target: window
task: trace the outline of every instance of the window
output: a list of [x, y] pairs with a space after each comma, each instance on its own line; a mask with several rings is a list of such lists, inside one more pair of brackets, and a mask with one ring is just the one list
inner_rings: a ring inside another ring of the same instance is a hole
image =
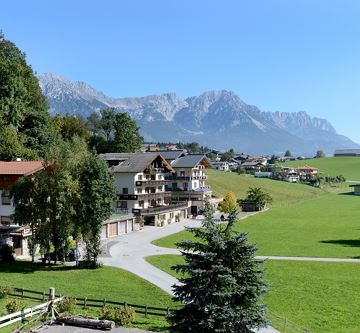
[[11, 223], [11, 218], [8, 216], [1, 216], [1, 224], [5, 226], [9, 226]]
[[128, 194], [128, 188], [123, 188], [123, 194]]
[[9, 176], [8, 175], [4, 175], [3, 177], [3, 181], [8, 181], [9, 180]]
[[2, 205], [11, 205], [11, 199], [9, 190], [3, 190], [1, 195]]
[[158, 191], [161, 192], [163, 191], [163, 187], [162, 186], [158, 186]]
[[188, 183], [183, 183], [183, 188], [186, 192], [188, 189]]
[[140, 180], [141, 181], [143, 177], [142, 177], [141, 173], [139, 176], [138, 174], [138, 180]]
[[180, 176], [183, 177], [185, 176], [185, 171], [180, 171]]
[[126, 209], [127, 207], [127, 201], [117, 201], [117, 208], [119, 208]]
[[142, 188], [137, 188], [137, 193], [140, 194], [142, 193]]
[[151, 175], [151, 180], [156, 180], [156, 175]]
[[162, 175], [159, 174], [158, 176], [158, 180], [162, 180]]
[[144, 208], [144, 201], [139, 201], [138, 203], [141, 208]]

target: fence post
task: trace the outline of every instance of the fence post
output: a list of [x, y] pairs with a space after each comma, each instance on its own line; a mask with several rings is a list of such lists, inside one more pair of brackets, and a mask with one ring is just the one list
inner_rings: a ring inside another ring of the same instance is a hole
[[148, 318], [148, 307], [146, 304], [145, 309], [145, 318]]
[[87, 304], [87, 297], [85, 297], [84, 300], [84, 308], [86, 308]]
[[107, 305], [106, 304], [106, 299], [104, 299], [103, 302], [103, 306]]
[[287, 323], [287, 319], [285, 316], [284, 325], [284, 333], [286, 333]]
[[168, 306], [167, 311], [167, 316], [170, 316], [170, 308]]
[[43, 292], [42, 300], [44, 303], [45, 299], [45, 292]]
[[24, 296], [24, 288], [22, 288], [21, 291], [21, 298], [25, 297]]
[[49, 290], [49, 301], [51, 302], [50, 305], [51, 317], [51, 321], [55, 320], [55, 311], [54, 307], [55, 293], [55, 289], [56, 288], [52, 287]]

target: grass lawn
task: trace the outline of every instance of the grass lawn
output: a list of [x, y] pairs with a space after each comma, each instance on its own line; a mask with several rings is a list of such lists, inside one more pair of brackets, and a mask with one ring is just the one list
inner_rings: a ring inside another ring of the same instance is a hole
[[236, 173], [226, 173], [221, 171], [211, 170], [210, 169], [205, 171], [209, 177], [208, 183], [211, 187], [214, 195], [221, 197], [225, 196], [227, 192], [232, 191], [236, 194], [237, 198], [241, 198], [245, 197], [249, 187], [260, 187], [271, 195], [273, 199], [272, 207], [285, 207], [297, 202], [317, 197], [327, 192], [307, 185], [301, 184], [293, 184], [285, 182], [266, 179], [255, 178], [253, 175], [239, 175]]
[[360, 181], [360, 157], [329, 157], [325, 158], [313, 159], [306, 160], [292, 161], [280, 164], [286, 166], [290, 166], [297, 167], [306, 165], [314, 167], [319, 168], [324, 175], [335, 176], [342, 174], [349, 180], [356, 180]]
[[[56, 292], [68, 296], [72, 296], [105, 299], [142, 305], [173, 308], [176, 304], [171, 300], [171, 296], [159, 288], [129, 272], [117, 268], [103, 267], [95, 270], [89, 269], [70, 269], [67, 267], [59, 267], [52, 270], [44, 268], [37, 264], [34, 270], [31, 263], [18, 261], [12, 264], [0, 264], [0, 278], [1, 284], [15, 287], [41, 291], [48, 291], [49, 287], [56, 287]], [[142, 315], [138, 315], [134, 326], [145, 329], [160, 330], [168, 327], [164, 317], [152, 317], [145, 319]], [[4, 306], [7, 301], [5, 298], [0, 301], [0, 310], [4, 315]]]
[[[360, 198], [352, 195], [340, 194], [327, 194], [320, 197], [281, 208], [275, 208], [240, 221], [235, 226], [235, 230], [248, 232], [250, 240], [258, 245], [260, 255], [289, 256], [331, 257], [348, 258], [355, 258], [360, 257], [360, 212], [359, 208]], [[175, 243], [193, 236], [189, 232], [184, 231], [152, 242], [158, 246], [169, 247], [175, 247]]]
[[[283, 321], [278, 318], [286, 318], [297, 327], [308, 328], [314, 333], [359, 333], [359, 320], [357, 315], [360, 311], [360, 290], [359, 286], [360, 264], [344, 263], [306, 262], [274, 261], [269, 261], [265, 263], [266, 277], [271, 286], [265, 300], [268, 305], [274, 327], [283, 330]], [[172, 275], [177, 275], [170, 268], [173, 264], [183, 263], [182, 257], [175, 255], [151, 256], [147, 258], [150, 263]], [[287, 332], [299, 332], [288, 327]]]

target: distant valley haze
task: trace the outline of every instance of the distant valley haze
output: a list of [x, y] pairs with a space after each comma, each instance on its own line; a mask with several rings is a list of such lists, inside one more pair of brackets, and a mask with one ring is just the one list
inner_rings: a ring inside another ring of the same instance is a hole
[[288, 148], [296, 155], [313, 156], [320, 148], [328, 154], [332, 154], [336, 148], [354, 148], [360, 146], [348, 138], [336, 132], [335, 128], [325, 119], [310, 116], [305, 112], [264, 112], [255, 106], [246, 104], [238, 95], [231, 91], [225, 90], [216, 90], [206, 91], [198, 96], [193, 96], [183, 99], [175, 93], [168, 93], [139, 97], [116, 98], [108, 96], [92, 87], [85, 82], [71, 81], [52, 73], [46, 73], [39, 76], [40, 85], [44, 94], [49, 101], [50, 111], [53, 115], [57, 113], [79, 115], [87, 118], [92, 112], [111, 107], [115, 108], [120, 112], [127, 112], [140, 125], [140, 130], [146, 141], [157, 142], [185, 142], [196, 141], [203, 145], [222, 150], [232, 148], [238, 151], [254, 154], [283, 154]]

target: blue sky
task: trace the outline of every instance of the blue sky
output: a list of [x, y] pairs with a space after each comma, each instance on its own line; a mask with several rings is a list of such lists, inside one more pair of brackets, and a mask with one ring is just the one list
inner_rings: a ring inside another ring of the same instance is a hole
[[0, 29], [26, 53], [28, 61], [38, 73], [53, 72], [70, 79], [84, 81], [107, 94], [114, 97], [140, 96], [168, 92], [175, 92], [182, 97], [197, 95], [209, 89], [225, 89], [234, 91], [247, 103], [257, 105], [262, 111], [305, 111], [314, 116], [323, 117], [331, 121], [338, 131], [360, 143], [360, 2], [347, 0], [261, 0], [235, 1], [169, 0], [105, 0], [101, 1], [39, 0], [0, 0]]

